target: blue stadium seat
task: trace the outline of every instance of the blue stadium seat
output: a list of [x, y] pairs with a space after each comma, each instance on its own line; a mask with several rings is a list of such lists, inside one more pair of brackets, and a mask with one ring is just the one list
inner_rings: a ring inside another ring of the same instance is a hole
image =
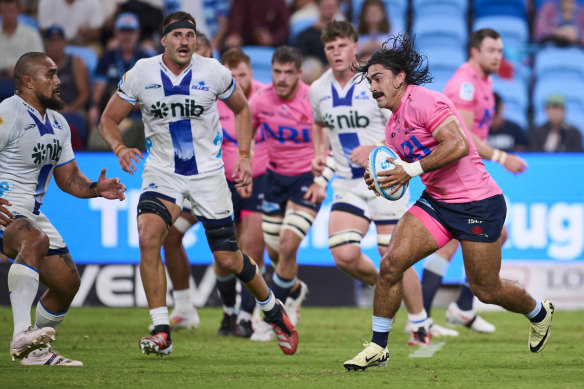
[[289, 43], [294, 45], [295, 40], [300, 33], [306, 29], [312, 26], [317, 20], [317, 18], [311, 18], [306, 18], [300, 19], [290, 24], [289, 39]]
[[486, 17], [476, 18], [473, 25], [473, 31], [485, 28], [491, 28], [497, 31], [501, 36], [503, 41], [506, 57], [513, 62], [518, 62], [526, 53], [526, 46], [529, 40], [529, 31], [527, 21], [523, 18], [512, 16], [488, 16]]
[[257, 46], [242, 46], [241, 49], [250, 57], [252, 70], [254, 71], [254, 79], [264, 83], [269, 83], [272, 81], [271, 72], [271, 62], [272, 58], [275, 48], [271, 47]]
[[[392, 27], [392, 31], [406, 31], [406, 22], [408, 6], [408, 0], [381, 0], [385, 5], [386, 10], [389, 17], [389, 20]], [[352, 0], [352, 21], [356, 27], [358, 25], [359, 17], [363, 4], [365, 0]]]
[[504, 16], [502, 15], [518, 17], [526, 20], [526, 0], [473, 0], [473, 9], [475, 18], [487, 17], [488, 16]]
[[421, 17], [434, 16], [434, 17], [445, 16], [447, 17], [452, 16], [459, 16], [462, 18], [466, 19], [468, 8], [468, 0], [412, 0], [412, 8], [414, 19]]
[[426, 17], [422, 19], [418, 19], [411, 31], [416, 34], [416, 45], [419, 50], [425, 52], [434, 48], [451, 49], [465, 49], [468, 38], [468, 33], [465, 19], [456, 16], [452, 17], [440, 16], [442, 17]]
[[423, 53], [427, 56], [428, 60], [429, 69], [434, 79], [434, 83], [423, 85], [432, 90], [443, 92], [445, 84], [452, 76], [458, 67], [465, 62], [464, 50], [461, 48], [442, 49], [437, 47], [423, 51]]
[[570, 80], [559, 80], [549, 78], [536, 81], [533, 97], [534, 119], [534, 125], [540, 125], [546, 122], [545, 106], [545, 102], [548, 96], [552, 94], [559, 94], [563, 95], [566, 101], [566, 113], [567, 121], [584, 131], [584, 123], [581, 118], [584, 112], [584, 95], [581, 94], [584, 89], [584, 82], [578, 79]]
[[584, 82], [584, 50], [576, 47], [564, 48], [548, 47], [536, 52], [534, 70], [535, 76], [539, 81], [547, 78], [571, 80], [572, 79], [580, 79]]
[[67, 45], [65, 49], [66, 54], [73, 55], [80, 57], [84, 62], [88, 70], [91, 79], [92, 79], [96, 69], [98, 61], [97, 53], [92, 49], [87, 47], [81, 46], [73, 46]]
[[505, 106], [505, 118], [518, 124], [524, 129], [528, 129], [527, 110], [529, 102], [528, 91], [528, 84], [522, 78], [518, 77], [512, 80], [502, 79], [496, 76], [493, 76], [493, 89], [501, 96]]

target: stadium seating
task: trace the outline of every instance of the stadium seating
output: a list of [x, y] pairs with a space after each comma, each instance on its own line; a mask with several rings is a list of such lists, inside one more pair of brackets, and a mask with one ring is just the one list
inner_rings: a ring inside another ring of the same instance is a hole
[[[406, 31], [407, 27], [406, 23], [408, 6], [408, 0], [381, 0], [385, 5], [391, 26], [391, 32], [397, 32]], [[363, 4], [365, 0], [352, 0], [352, 21], [357, 27], [358, 25], [359, 17]]]
[[77, 46], [67, 45], [65, 49], [66, 54], [73, 55], [80, 57], [84, 62], [88, 70], [91, 79], [92, 79], [96, 69], [98, 61], [97, 53], [92, 49], [88, 47], [81, 46]]
[[456, 16], [466, 19], [466, 15], [468, 10], [468, 0], [412, 0], [412, 9], [414, 18], [436, 17], [445, 16], [447, 17]]
[[300, 33], [314, 24], [318, 18], [310, 17], [308, 18], [303, 18], [296, 21], [290, 24], [289, 37], [289, 43], [294, 45], [295, 40]]
[[584, 89], [584, 81], [577, 79], [565, 80], [560, 80], [553, 78], [545, 78], [543, 79], [538, 79], [535, 85], [533, 97], [534, 119], [534, 125], [541, 125], [546, 121], [545, 106], [545, 102], [548, 96], [552, 94], [559, 94], [563, 95], [566, 101], [566, 113], [567, 121], [577, 127], [584, 132], [584, 95], [581, 94]]
[[473, 4], [474, 18], [480, 18], [490, 16], [511, 16], [521, 18], [526, 20], [526, 0], [473, 0]]
[[254, 79], [266, 84], [272, 82], [271, 69], [271, 61], [275, 48], [271, 47], [257, 46], [242, 46], [241, 49], [251, 58], [251, 66], [254, 73]]
[[505, 106], [505, 118], [516, 123], [524, 129], [528, 129], [527, 111], [529, 102], [528, 91], [528, 84], [522, 78], [518, 77], [511, 80], [503, 79], [493, 75], [493, 89], [501, 96]]
[[547, 47], [537, 52], [535, 57], [534, 72], [535, 77], [539, 80], [547, 79], [568, 80], [579, 79], [584, 81], [584, 50], [575, 47], [569, 48], [565, 48]]
[[465, 57], [463, 47], [459, 48], [442, 49], [438, 48], [428, 49], [422, 52], [428, 57], [429, 69], [434, 79], [432, 83], [424, 85], [429, 89], [442, 92], [446, 83], [452, 76], [458, 67], [465, 62]]
[[418, 19], [411, 31], [416, 34], [416, 44], [418, 49], [425, 52], [434, 48], [451, 49], [464, 49], [467, 43], [468, 33], [465, 19], [455, 16], [449, 17], [445, 15], [437, 17], [426, 17], [422, 19]]

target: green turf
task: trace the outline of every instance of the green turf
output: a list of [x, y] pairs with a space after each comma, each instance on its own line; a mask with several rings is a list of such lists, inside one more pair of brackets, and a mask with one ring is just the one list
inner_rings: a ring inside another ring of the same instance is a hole
[[[432, 358], [409, 358], [410, 353], [418, 348], [405, 346], [408, 336], [403, 332], [405, 315], [402, 308], [390, 336], [390, 361], [387, 369], [371, 368], [364, 372], [348, 372], [343, 369], [343, 362], [361, 351], [363, 340], [370, 340], [371, 310], [354, 308], [335, 309], [323, 308], [303, 308], [299, 327], [300, 343], [297, 353], [291, 357], [283, 355], [275, 342], [258, 343], [236, 338], [222, 338], [215, 335], [222, 314], [218, 308], [203, 308], [199, 310], [202, 323], [198, 330], [173, 333], [173, 352], [171, 356], [162, 358], [140, 354], [138, 339], [147, 334], [146, 327], [149, 323], [148, 309], [83, 308], [71, 309], [65, 322], [59, 329], [54, 347], [65, 356], [84, 361], [83, 368], [43, 367], [26, 367], [10, 361], [8, 346], [12, 332], [12, 318], [10, 309], [3, 306], [0, 310], [0, 331], [4, 351], [0, 360], [0, 388], [65, 388], [76, 387], [143, 388], [271, 388], [278, 389], [291, 387], [310, 388], [584, 388], [584, 312], [556, 312], [550, 341], [544, 353], [532, 354], [527, 349], [528, 321], [521, 316], [503, 312], [483, 313], [486, 319], [497, 326], [495, 334], [476, 334], [462, 328], [459, 338], [446, 339], [446, 344]], [[444, 310], [435, 310], [434, 315], [439, 323], [443, 324]]]

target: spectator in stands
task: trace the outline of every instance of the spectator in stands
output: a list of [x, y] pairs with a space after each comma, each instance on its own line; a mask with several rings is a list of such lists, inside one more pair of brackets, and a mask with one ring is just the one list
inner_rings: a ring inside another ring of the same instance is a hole
[[381, 0], [367, 0], [363, 3], [359, 17], [359, 24], [358, 28], [359, 36], [359, 52], [372, 53], [381, 48], [382, 44], [386, 41], [391, 30], [391, 26], [388, 17], [385, 6]]
[[156, 55], [161, 48], [160, 41], [162, 28], [164, 0], [120, 0], [119, 13], [129, 12], [133, 13], [139, 17], [141, 34], [139, 40], [139, 46], [144, 50], [150, 53], [151, 56]]
[[[9, 79], [12, 83], [13, 69], [19, 57], [27, 52], [43, 52], [43, 46], [40, 34], [33, 28], [22, 24], [18, 22], [19, 8], [18, 0], [0, 0], [0, 14], [2, 21], [0, 32], [0, 77], [4, 79]], [[11, 89], [5, 97], [10, 96], [14, 93], [13, 87]]]
[[533, 130], [530, 136], [530, 150], [540, 152], [580, 152], [584, 151], [582, 147], [582, 136], [579, 130], [575, 127], [565, 122], [565, 98], [559, 94], [551, 94], [546, 101], [546, 113], [548, 120], [545, 124]]
[[318, 57], [323, 65], [328, 64], [324, 51], [324, 46], [321, 39], [322, 28], [329, 22], [337, 19], [339, 12], [339, 0], [316, 0], [319, 8], [319, 18], [316, 23], [300, 33], [296, 39], [294, 44], [302, 53], [304, 57]]
[[211, 43], [205, 34], [202, 33], [198, 31], [196, 31], [196, 42], [195, 53], [203, 57], [210, 58], [212, 58], [212, 50]]
[[168, 6], [168, 1], [166, 12], [184, 11], [196, 16], [197, 27], [197, 31], [205, 35], [206, 39], [209, 37], [211, 46], [214, 51], [219, 52], [223, 43], [223, 41], [228, 31], [229, 24], [230, 4], [230, 0], [175, 0], [170, 2], [172, 6]]
[[99, 45], [99, 39], [102, 27], [105, 20], [99, 0], [39, 0], [39, 8], [38, 15], [39, 27], [43, 31], [54, 25], [62, 26], [65, 36], [66, 41], [70, 44], [87, 45], [92, 44]]
[[90, 86], [88, 70], [82, 59], [76, 56], [66, 54], [65, 49], [66, 44], [64, 31], [60, 26], [54, 25], [45, 30], [44, 35], [45, 53], [54, 61], [58, 68], [58, 76], [61, 82], [60, 89], [60, 96], [66, 105], [59, 112], [64, 115], [70, 125], [72, 134], [71, 139], [74, 149], [78, 149], [83, 147], [86, 130], [86, 111], [90, 95]]
[[[98, 121], [111, 96], [116, 90], [121, 77], [140, 59], [151, 57], [148, 53], [138, 48], [138, 42], [140, 35], [140, 25], [138, 17], [133, 13], [127, 12], [119, 15], [116, 20], [114, 27], [114, 40], [117, 44], [116, 48], [103, 54], [98, 63], [94, 78], [92, 98], [93, 104], [89, 110], [88, 117], [88, 124], [90, 131], [88, 138], [88, 149], [93, 150], [110, 150], [97, 130]], [[122, 132], [124, 143], [129, 146], [145, 150], [145, 143], [144, 130], [139, 107], [135, 106], [123, 123]]]
[[288, 38], [289, 20], [289, 13], [285, 0], [234, 0], [232, 5], [231, 12], [229, 19], [229, 25], [228, 34], [225, 40], [225, 46], [228, 48], [239, 47], [245, 45], [278, 46], [287, 43]]
[[584, 5], [574, 0], [546, 0], [536, 11], [534, 32], [535, 40], [540, 43], [551, 43], [558, 46], [564, 46], [577, 45], [584, 46]]
[[529, 140], [526, 132], [516, 123], [506, 120], [504, 115], [505, 105], [500, 95], [494, 92], [495, 102], [495, 110], [487, 138], [487, 143], [492, 147], [507, 152], [516, 152], [527, 151], [529, 144]]

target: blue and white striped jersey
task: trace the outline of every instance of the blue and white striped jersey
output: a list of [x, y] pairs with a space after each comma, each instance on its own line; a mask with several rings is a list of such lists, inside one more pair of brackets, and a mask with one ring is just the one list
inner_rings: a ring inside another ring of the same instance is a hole
[[69, 125], [62, 115], [52, 110], [48, 110], [43, 118], [35, 108], [28, 104], [20, 97], [15, 95], [0, 103], [0, 197], [7, 199], [14, 205], [21, 207], [35, 214], [39, 214], [39, 209], [41, 205], [55, 167], [71, 162], [75, 158], [71, 145], [71, 138]]
[[162, 55], [139, 60], [134, 67], [125, 74], [119, 84], [118, 95], [123, 99], [133, 104], [139, 101], [145, 128], [146, 143], [149, 154], [147, 163], [155, 164], [158, 168], [181, 175], [189, 176], [216, 170], [223, 166], [221, 155], [222, 133], [216, 102], [217, 98], [225, 100], [231, 96], [235, 87], [235, 82], [229, 70], [214, 59], [205, 58], [195, 54], [192, 58], [191, 63], [181, 74], [175, 75], [163, 64]]

